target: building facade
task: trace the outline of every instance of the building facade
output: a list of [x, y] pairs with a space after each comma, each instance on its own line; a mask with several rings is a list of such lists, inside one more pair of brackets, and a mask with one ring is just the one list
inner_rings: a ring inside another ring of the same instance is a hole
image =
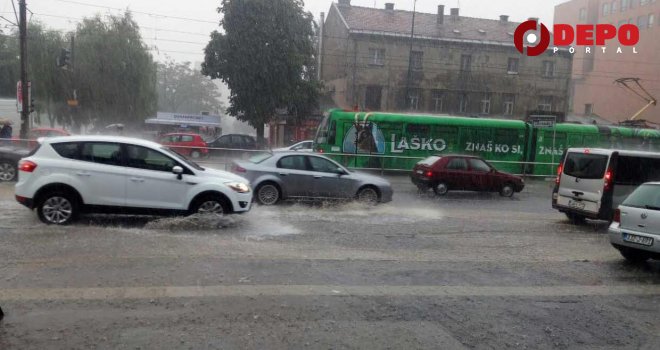
[[332, 4], [322, 29], [320, 76], [337, 107], [367, 110], [398, 111], [522, 119], [528, 112], [537, 110], [559, 112], [566, 112], [569, 106], [568, 93], [573, 56], [564, 50], [554, 53], [550, 50], [541, 56], [531, 57], [520, 54], [514, 47], [513, 34], [519, 23], [510, 22], [507, 16], [500, 16], [499, 20], [481, 19], [460, 16], [459, 9], [453, 8], [447, 16], [443, 5], [439, 5], [437, 14], [415, 13], [414, 34], [411, 39], [414, 13], [395, 9], [391, 2], [381, 9], [352, 6], [350, 0], [341, 0]]
[[[624, 24], [636, 24], [640, 30], [640, 41], [635, 47], [635, 51], [629, 47], [621, 47], [621, 53], [616, 52], [620, 45], [617, 40], [611, 40], [602, 52], [602, 46], [591, 47], [589, 53], [582, 47], [576, 47], [573, 66], [572, 98], [573, 104], [572, 113], [583, 116], [597, 115], [613, 122], [623, 121], [633, 116], [648, 103], [631, 91], [625, 91], [613, 81], [622, 78], [639, 78], [641, 86], [651, 95], [656, 98], [660, 97], [660, 62], [657, 57], [660, 53], [660, 21], [660, 1], [652, 0], [572, 0], [555, 6], [554, 22], [574, 25], [608, 23], [619, 27]], [[651, 107], [637, 117], [660, 124], [660, 113], [657, 107]], [[636, 91], [644, 95], [638, 86], [633, 85]]]

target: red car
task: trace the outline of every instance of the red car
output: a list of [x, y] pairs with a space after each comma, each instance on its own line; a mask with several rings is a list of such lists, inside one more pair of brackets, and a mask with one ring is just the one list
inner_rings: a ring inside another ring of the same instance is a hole
[[18, 146], [26, 146], [30, 149], [34, 149], [38, 144], [37, 140], [40, 138], [46, 138], [64, 136], [70, 136], [71, 134], [67, 131], [63, 129], [51, 128], [34, 128], [30, 129], [27, 137], [29, 141], [20, 140], [17, 138], [13, 138], [15, 139], [14, 143]]
[[192, 133], [171, 133], [165, 135], [160, 138], [159, 142], [164, 145], [169, 146], [178, 153], [187, 156], [189, 156], [195, 159], [208, 156], [209, 152], [207, 144], [200, 135]]
[[521, 177], [498, 171], [487, 162], [479, 157], [459, 155], [438, 156], [429, 157], [414, 166], [411, 176], [412, 182], [422, 190], [432, 188], [437, 195], [444, 195], [450, 190], [459, 190], [493, 192], [499, 192], [502, 196], [511, 197], [516, 192], [522, 191], [524, 187], [524, 181]]

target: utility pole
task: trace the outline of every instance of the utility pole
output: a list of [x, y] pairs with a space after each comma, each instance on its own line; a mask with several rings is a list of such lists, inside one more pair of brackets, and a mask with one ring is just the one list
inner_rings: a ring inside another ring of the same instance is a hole
[[19, 0], [19, 30], [20, 52], [20, 77], [21, 85], [22, 107], [21, 116], [20, 139], [27, 139], [29, 125], [30, 105], [30, 100], [28, 83], [27, 64], [27, 18], [26, 14], [27, 10], [26, 5], [26, 0]]
[[409, 59], [407, 79], [406, 90], [406, 95], [405, 97], [407, 102], [411, 104], [410, 98], [412, 74], [412, 61], [413, 57], [412, 56], [413, 50], [414, 36], [415, 26], [416, 4], [417, 0], [414, 0], [414, 5], [412, 17], [412, 24], [410, 40]]

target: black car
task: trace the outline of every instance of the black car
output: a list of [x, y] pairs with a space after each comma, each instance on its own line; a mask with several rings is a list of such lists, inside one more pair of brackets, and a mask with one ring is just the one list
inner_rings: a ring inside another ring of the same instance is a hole
[[16, 179], [18, 172], [18, 163], [20, 159], [25, 157], [29, 155], [30, 150], [23, 148], [19, 148], [11, 146], [0, 146], [0, 181], [12, 181]]
[[221, 136], [210, 142], [206, 142], [209, 148], [209, 154], [213, 155], [228, 156], [239, 156], [244, 154], [248, 154], [251, 152], [244, 152], [241, 150], [258, 150], [264, 148], [259, 146], [256, 140], [253, 136], [241, 134], [227, 134]]

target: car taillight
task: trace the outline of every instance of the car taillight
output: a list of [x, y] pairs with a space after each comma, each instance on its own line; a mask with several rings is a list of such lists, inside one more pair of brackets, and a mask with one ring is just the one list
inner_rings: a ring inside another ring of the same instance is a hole
[[560, 184], [561, 176], [561, 175], [563, 171], [563, 165], [560, 164], [557, 169], [557, 174], [556, 181], [555, 181], [558, 186]]
[[612, 181], [613, 177], [612, 172], [610, 169], [608, 169], [604, 177], [604, 190], [607, 191], [611, 190], [612, 188]]
[[19, 162], [19, 171], [21, 171], [30, 173], [34, 171], [36, 169], [37, 165], [37, 164], [31, 161], [23, 160]]
[[433, 174], [432, 171], [427, 171], [426, 174], [426, 176], [430, 178], [430, 176], [431, 178]]
[[613, 218], [613, 222], [620, 223], [620, 209], [616, 209], [614, 212]]
[[318, 153], [324, 153], [324, 150], [322, 149], [318, 149]]
[[246, 169], [240, 166], [236, 165], [235, 165], [232, 170], [237, 173], [246, 173], [247, 171]]

